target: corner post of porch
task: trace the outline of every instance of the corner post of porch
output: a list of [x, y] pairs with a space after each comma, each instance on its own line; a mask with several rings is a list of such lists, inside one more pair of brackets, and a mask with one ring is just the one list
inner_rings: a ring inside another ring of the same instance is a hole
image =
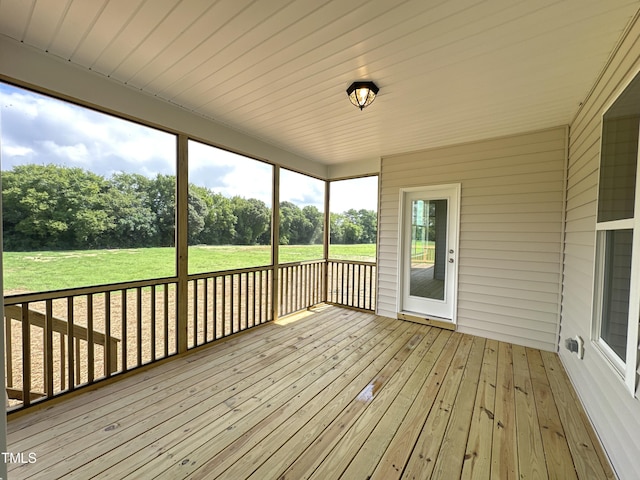
[[176, 309], [177, 319], [177, 344], [179, 353], [186, 352], [188, 348], [188, 231], [188, 136], [178, 134], [176, 189], [176, 210], [175, 217], [176, 229], [175, 233], [176, 253], [177, 291], [177, 305]]
[[280, 175], [280, 167], [274, 164], [273, 172], [272, 215], [272, 233], [271, 244], [272, 248], [271, 252], [273, 273], [272, 271], [272, 287], [271, 294], [272, 316], [273, 321], [278, 320], [279, 316], [279, 226], [280, 222], [279, 205]]
[[327, 302], [329, 298], [329, 262], [328, 264], [329, 256], [330, 232], [330, 195], [331, 181], [325, 181], [324, 212], [323, 252], [324, 264], [322, 290], [321, 294], [323, 302]]

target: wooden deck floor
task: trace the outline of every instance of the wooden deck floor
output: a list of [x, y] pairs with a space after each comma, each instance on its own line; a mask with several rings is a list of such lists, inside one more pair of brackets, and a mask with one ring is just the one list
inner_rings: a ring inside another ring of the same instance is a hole
[[433, 478], [448, 479], [596, 479], [615, 478], [555, 354], [335, 307], [321, 307], [294, 320], [267, 325], [37, 411], [9, 420], [9, 452], [36, 453], [36, 463], [11, 466], [11, 479], [61, 478], [202, 479], [358, 479]]

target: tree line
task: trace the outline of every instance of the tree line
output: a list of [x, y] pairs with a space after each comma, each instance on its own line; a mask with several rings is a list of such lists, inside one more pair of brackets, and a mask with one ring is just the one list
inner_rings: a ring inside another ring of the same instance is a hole
[[[151, 178], [139, 174], [115, 173], [107, 178], [81, 168], [52, 165], [28, 165], [14, 166], [11, 170], [2, 172], [2, 187], [4, 246], [6, 250], [23, 250], [161, 247], [174, 245], [175, 233], [175, 176], [159, 174]], [[269, 245], [271, 240], [271, 209], [261, 200], [236, 196], [229, 198], [200, 186], [188, 184], [188, 240], [190, 245]], [[314, 206], [299, 207], [291, 202], [280, 202], [280, 243], [286, 245], [322, 244], [323, 239], [323, 214]], [[349, 210], [340, 214], [330, 214], [330, 234], [332, 243], [376, 243], [377, 216], [373, 210]]]

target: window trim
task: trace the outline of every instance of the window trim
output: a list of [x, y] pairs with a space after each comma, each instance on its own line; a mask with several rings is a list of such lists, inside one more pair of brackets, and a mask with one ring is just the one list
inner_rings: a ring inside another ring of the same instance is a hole
[[[594, 274], [592, 302], [591, 335], [591, 343], [618, 375], [632, 396], [640, 395], [640, 382], [636, 381], [638, 366], [639, 349], [640, 301], [640, 295], [632, 292], [640, 292], [640, 135], [636, 157], [636, 174], [634, 208], [633, 218], [599, 222], [597, 218], [597, 210], [600, 199], [600, 177], [598, 176], [596, 195], [596, 211], [594, 241]], [[600, 335], [602, 320], [604, 254], [598, 243], [598, 239], [603, 231], [631, 229], [633, 233], [632, 245], [629, 305], [627, 329], [626, 362], [620, 358]], [[600, 173], [602, 159], [605, 115], [617, 100], [626, 90], [631, 83], [640, 73], [636, 72], [617, 93], [610, 102], [606, 104], [601, 114], [598, 167]]]

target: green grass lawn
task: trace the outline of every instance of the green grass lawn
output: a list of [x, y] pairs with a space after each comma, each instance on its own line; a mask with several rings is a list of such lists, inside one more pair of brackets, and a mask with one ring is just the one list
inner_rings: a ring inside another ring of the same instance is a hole
[[[4, 278], [4, 291], [8, 293], [46, 291], [85, 286], [106, 284], [145, 279], [175, 276], [175, 250], [171, 248], [142, 248], [136, 249], [65, 251], [20, 252], [4, 252], [3, 257]], [[267, 265], [271, 263], [271, 250], [269, 246], [194, 246], [189, 248], [189, 273], [198, 273]], [[330, 258], [364, 261], [375, 261], [375, 244], [366, 245], [332, 245], [330, 249]], [[280, 246], [281, 263], [310, 260], [322, 258], [322, 245], [309, 245], [307, 246]]]

